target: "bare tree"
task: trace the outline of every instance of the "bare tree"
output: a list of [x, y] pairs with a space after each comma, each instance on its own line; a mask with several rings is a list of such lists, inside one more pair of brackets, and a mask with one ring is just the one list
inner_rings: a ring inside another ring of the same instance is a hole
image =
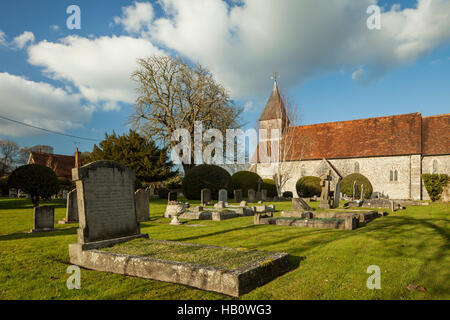
[[[194, 146], [194, 126], [196, 121], [202, 121], [203, 131], [214, 127], [224, 133], [228, 129], [239, 127], [239, 116], [242, 109], [236, 106], [223, 86], [216, 82], [209, 70], [200, 65], [190, 66], [181, 58], [176, 58], [168, 56], [153, 56], [148, 58], [138, 60], [139, 68], [131, 74], [132, 79], [138, 83], [137, 91], [138, 95], [135, 106], [135, 110], [130, 119], [135, 128], [148, 137], [161, 141], [166, 145], [174, 146], [179, 142], [171, 141], [172, 133], [177, 129], [187, 129], [191, 138], [191, 146]], [[182, 164], [185, 172], [194, 166], [194, 153], [191, 149], [190, 164]]]
[[0, 141], [0, 175], [4, 175], [11, 171], [13, 168], [19, 152], [19, 148], [18, 144], [13, 141], [5, 139], [1, 140]]

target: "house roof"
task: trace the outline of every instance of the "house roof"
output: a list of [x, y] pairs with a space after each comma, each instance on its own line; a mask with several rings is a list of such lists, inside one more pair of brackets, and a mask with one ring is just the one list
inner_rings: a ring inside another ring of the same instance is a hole
[[280, 94], [277, 83], [278, 82], [274, 81], [273, 89], [269, 98], [267, 102], [264, 110], [259, 120], [261, 121], [277, 119], [286, 119], [286, 112], [283, 101]]
[[67, 178], [71, 180], [72, 178], [72, 170], [75, 166], [75, 156], [60, 155], [54, 154], [35, 152], [31, 152], [29, 157], [28, 164], [37, 164], [41, 165], [46, 166], [52, 169], [58, 177], [63, 177]]
[[425, 155], [450, 154], [450, 114], [444, 114], [442, 115], [430, 116], [422, 118], [422, 154]]

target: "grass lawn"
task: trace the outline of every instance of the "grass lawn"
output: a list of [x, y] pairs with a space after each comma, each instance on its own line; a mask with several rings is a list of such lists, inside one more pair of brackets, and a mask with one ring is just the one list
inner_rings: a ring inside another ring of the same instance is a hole
[[[142, 233], [148, 233], [151, 238], [265, 251], [289, 253], [296, 269], [241, 297], [241, 299], [450, 299], [450, 206], [446, 204], [410, 207], [375, 220], [353, 231], [321, 229], [311, 229], [269, 225], [253, 225], [253, 217], [245, 217], [219, 221], [190, 221], [180, 226], [169, 225], [170, 219], [161, 218], [165, 208], [165, 200], [152, 200], [150, 205], [151, 221], [140, 224]], [[232, 299], [221, 294], [203, 291], [185, 286], [81, 269], [81, 290], [68, 290], [66, 286], [68, 261], [68, 244], [76, 242], [76, 232], [77, 224], [55, 225], [59, 231], [46, 233], [28, 234], [33, 222], [31, 202], [25, 200], [1, 198], [0, 203], [0, 299]], [[367, 268], [371, 265], [378, 265], [381, 269], [381, 290], [370, 290], [366, 288]], [[65, 200], [54, 200], [49, 203], [56, 207], [55, 223], [65, 216]], [[291, 209], [290, 203], [275, 203], [278, 211]], [[426, 289], [409, 291], [407, 287], [411, 284]], [[216, 259], [227, 259], [220, 256]]]

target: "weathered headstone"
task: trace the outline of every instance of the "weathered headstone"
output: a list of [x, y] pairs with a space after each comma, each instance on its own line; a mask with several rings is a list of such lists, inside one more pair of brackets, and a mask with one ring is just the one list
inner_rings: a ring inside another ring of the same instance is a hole
[[78, 214], [77, 191], [76, 189], [71, 191], [67, 194], [67, 195], [66, 216], [64, 220], [59, 221], [60, 224], [71, 223], [76, 223], [79, 221]]
[[267, 191], [266, 189], [262, 189], [261, 192], [261, 200], [263, 201], [267, 201]]
[[246, 207], [247, 205], [247, 201], [241, 201], [240, 203], [240, 207]]
[[211, 193], [210, 189], [206, 188], [201, 190], [201, 204], [205, 206], [210, 202], [211, 202]]
[[242, 190], [240, 189], [236, 190], [234, 190], [234, 202], [236, 203], [240, 203], [242, 200]]
[[224, 209], [226, 206], [224, 201], [219, 201], [213, 206], [217, 209]]
[[15, 188], [11, 188], [10, 190], [9, 188], [9, 198], [16, 198], [18, 197], [17, 193], [18, 194], [16, 189]]
[[169, 192], [168, 195], [168, 202], [172, 202], [177, 201], [177, 192], [173, 191], [171, 192]]
[[255, 203], [256, 201], [255, 194], [255, 190], [253, 189], [249, 189], [248, 192], [248, 202], [251, 203]]
[[312, 209], [303, 199], [299, 198], [292, 198], [292, 209], [296, 211], [311, 211]]
[[330, 188], [331, 174], [331, 170], [328, 170], [327, 174], [324, 175], [320, 177], [321, 179], [320, 183], [322, 188], [321, 195], [321, 201], [318, 207], [322, 209], [330, 209], [331, 205], [330, 196]]
[[150, 196], [148, 191], [145, 189], [140, 189], [135, 192], [135, 204], [137, 213], [137, 217], [138, 221], [148, 221], [150, 220], [149, 213], [149, 198]]
[[54, 207], [48, 206], [37, 206], [39, 207], [34, 207], [34, 221], [33, 228], [31, 231], [32, 233], [37, 232], [53, 231], [54, 229]]
[[221, 201], [225, 203], [225, 201], [226, 203], [228, 199], [227, 190], [225, 189], [220, 189], [218, 195], [218, 199], [219, 203]]
[[352, 192], [353, 190], [352, 199], [353, 201], [356, 200], [357, 194], [357, 190], [356, 179], [353, 184], [353, 187]]
[[342, 196], [341, 189], [341, 179], [339, 178], [337, 183], [336, 183], [334, 195], [332, 206], [332, 208], [338, 208], [339, 206], [340, 200]]
[[140, 228], [136, 213], [134, 197], [135, 175], [134, 171], [114, 161], [96, 161], [79, 168], [72, 169], [72, 175], [77, 187], [78, 211], [79, 217], [78, 244], [84, 244], [92, 242], [122, 238], [129, 238], [140, 236]]
[[364, 200], [364, 184], [361, 184], [361, 189], [360, 200]]

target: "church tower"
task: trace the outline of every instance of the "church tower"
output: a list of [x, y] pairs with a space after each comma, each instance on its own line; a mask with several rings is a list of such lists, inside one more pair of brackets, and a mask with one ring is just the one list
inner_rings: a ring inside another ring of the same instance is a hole
[[[289, 125], [289, 118], [287, 113], [281, 96], [279, 91], [277, 82], [275, 77], [272, 91], [270, 96], [267, 102], [264, 110], [259, 120], [259, 125], [260, 129], [266, 129], [267, 135], [267, 139], [260, 137], [260, 146], [263, 146], [267, 148], [267, 154], [270, 158], [271, 154], [271, 148], [272, 142], [280, 141], [281, 138], [285, 130]], [[279, 129], [279, 136], [273, 135], [271, 129]], [[260, 162], [265, 162], [264, 159], [259, 159]], [[267, 142], [262, 144], [261, 142]]]

